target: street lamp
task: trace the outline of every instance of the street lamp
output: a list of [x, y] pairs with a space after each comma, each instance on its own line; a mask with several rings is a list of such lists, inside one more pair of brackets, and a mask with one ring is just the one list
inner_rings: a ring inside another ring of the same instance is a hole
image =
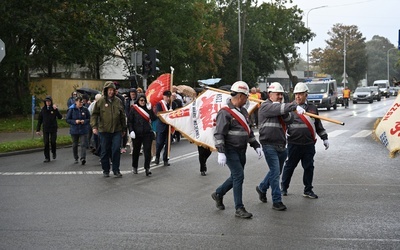
[[[307, 78], [309, 78], [309, 71], [310, 73], [309, 66], [309, 42], [307, 39]], [[315, 7], [310, 9], [307, 13], [306, 18], [306, 25], [308, 29], [308, 16], [311, 11], [317, 9], [328, 7], [329, 6], [325, 5], [323, 6]]]
[[388, 50], [387, 51], [387, 79], [389, 83], [390, 86], [389, 73], [389, 52], [394, 49], [398, 49], [394, 47], [395, 48], [392, 48]]

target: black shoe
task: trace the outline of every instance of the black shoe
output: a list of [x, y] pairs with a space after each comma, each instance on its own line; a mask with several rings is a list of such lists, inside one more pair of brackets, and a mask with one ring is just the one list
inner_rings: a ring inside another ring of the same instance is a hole
[[146, 176], [151, 176], [152, 173], [151, 173], [149, 169], [147, 169], [145, 170]]
[[84, 165], [85, 165], [86, 161], [83, 157], [81, 160], [81, 164]]
[[201, 171], [201, 176], [206, 176], [206, 172], [205, 171]]
[[169, 166], [171, 165], [167, 162], [169, 161], [164, 161], [163, 167], [164, 166]]
[[119, 172], [115, 173], [114, 172], [114, 177], [117, 178], [122, 178], [122, 174]]
[[109, 173], [105, 173], [107, 172], [103, 173], [103, 176], [106, 177], [110, 177]]
[[45, 163], [50, 162], [50, 159], [48, 158], [47, 157], [44, 161]]
[[303, 195], [304, 197], [313, 199], [317, 199], [319, 197], [312, 191], [308, 192], [305, 192]]
[[133, 174], [138, 174], [138, 169], [137, 168], [133, 168]]
[[247, 212], [245, 208], [243, 206], [242, 208], [238, 208], [235, 213], [235, 216], [243, 218], [251, 218], [253, 216], [252, 213]]
[[264, 203], [267, 203], [267, 200], [266, 193], [264, 193], [260, 190], [258, 186], [257, 185], [256, 190], [259, 196], [259, 200]]
[[282, 188], [281, 192], [282, 196], [287, 196], [288, 194], [287, 190], [283, 190]]
[[56, 153], [53, 153], [52, 157], [54, 158], [52, 159], [56, 159], [56, 155], [57, 157]]
[[281, 202], [276, 202], [278, 203], [273, 203], [272, 209], [273, 208], [275, 210], [282, 211], [287, 209], [287, 207]]
[[216, 207], [220, 210], [224, 210], [225, 208], [224, 204], [223, 203], [223, 197], [222, 197], [214, 192], [211, 196], [216, 203]]
[[155, 159], [155, 164], [158, 165], [160, 161], [160, 159], [158, 158]]

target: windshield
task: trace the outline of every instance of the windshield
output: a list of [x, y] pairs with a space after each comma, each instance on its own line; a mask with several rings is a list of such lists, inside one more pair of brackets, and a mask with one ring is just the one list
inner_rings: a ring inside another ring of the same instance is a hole
[[327, 92], [328, 84], [326, 83], [310, 83], [312, 84], [307, 84], [307, 85], [309, 89], [308, 93], [325, 93]]
[[358, 88], [357, 87], [356, 92], [369, 92], [372, 91], [368, 88]]
[[386, 84], [384, 83], [374, 83], [374, 86], [378, 86], [380, 88], [386, 88]]

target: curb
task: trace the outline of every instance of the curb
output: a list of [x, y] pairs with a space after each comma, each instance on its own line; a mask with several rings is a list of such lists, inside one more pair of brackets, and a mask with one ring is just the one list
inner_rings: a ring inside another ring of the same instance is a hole
[[[41, 152], [45, 149], [43, 148], [35, 148], [31, 149], [21, 150], [8, 152], [0, 153], [0, 158], [3, 157], [19, 155], [32, 153]], [[57, 147], [57, 149], [64, 148], [68, 148], [73, 146], [71, 145], [67, 145], [63, 146]]]

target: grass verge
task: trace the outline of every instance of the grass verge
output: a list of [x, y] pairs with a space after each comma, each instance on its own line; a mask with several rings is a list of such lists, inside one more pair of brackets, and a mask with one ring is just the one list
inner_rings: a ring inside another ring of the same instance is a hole
[[[44, 147], [43, 142], [43, 138], [41, 137], [42, 138], [29, 139], [12, 141], [8, 142], [0, 143], [0, 153], [12, 152], [15, 151], [31, 149], [38, 148], [42, 148]], [[57, 146], [70, 145], [72, 144], [72, 141], [71, 136], [67, 135], [61, 135], [63, 136], [58, 135], [57, 138]]]

